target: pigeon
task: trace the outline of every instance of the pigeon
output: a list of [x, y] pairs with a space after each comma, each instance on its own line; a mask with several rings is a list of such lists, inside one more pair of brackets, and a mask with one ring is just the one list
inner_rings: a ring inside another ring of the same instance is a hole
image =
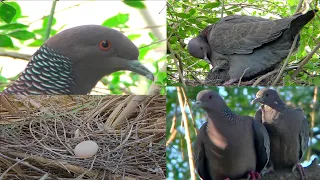
[[65, 30], [48, 39], [33, 55], [31, 60], [23, 72], [19, 76], [17, 80], [3, 91], [4, 94], [20, 94], [27, 95], [50, 94], [88, 94], [100, 79], [104, 76], [120, 70], [127, 70], [135, 72], [146, 77], [151, 80], [155, 79], [152, 72], [142, 65], [138, 60], [139, 52], [137, 48], [125, 35], [118, 31], [110, 28], [98, 25], [82, 25]]
[[[207, 26], [200, 34], [200, 35], [190, 40], [187, 47], [189, 54], [197, 58], [204, 59], [208, 61], [215, 66], [219, 60], [228, 60], [230, 65], [229, 72], [230, 79], [223, 85], [230, 85], [238, 80], [243, 74], [243, 78], [248, 79], [254, 77], [262, 72], [269, 71], [273, 69], [288, 55], [295, 37], [304, 26], [314, 17], [317, 10], [312, 10], [304, 14], [297, 14], [291, 17], [282, 19], [272, 20], [251, 16], [233, 15], [222, 18], [218, 23]], [[298, 43], [294, 46], [298, 48]]]
[[294, 171], [297, 167], [302, 179], [305, 179], [305, 173], [303, 167], [299, 163], [308, 147], [309, 137], [309, 127], [308, 122], [301, 108], [292, 108], [286, 105], [280, 98], [278, 94], [275, 90], [265, 88], [260, 90], [256, 94], [256, 98], [251, 102], [254, 103], [258, 102], [262, 104], [260, 109], [256, 112], [255, 119], [263, 123], [267, 130], [270, 138], [270, 154], [271, 152], [270, 161], [268, 167], [269, 171], [278, 170], [288, 169]]
[[269, 143], [269, 138], [266, 130], [262, 123], [249, 116], [239, 116], [232, 112], [218, 93], [210, 90], [203, 90], [198, 93], [195, 107], [202, 107], [207, 113], [207, 122], [202, 125], [197, 136], [195, 144], [195, 162], [197, 171], [201, 178], [205, 180], [237, 179], [242, 178], [249, 177], [252, 179], [261, 178], [260, 174], [268, 162], [270, 154]]

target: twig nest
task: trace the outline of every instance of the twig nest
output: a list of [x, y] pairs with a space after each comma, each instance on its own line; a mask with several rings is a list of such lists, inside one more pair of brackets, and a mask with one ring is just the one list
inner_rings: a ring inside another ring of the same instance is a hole
[[84, 141], [80, 143], [76, 146], [74, 150], [75, 156], [79, 157], [88, 158], [93, 156], [96, 155], [97, 152], [99, 147], [98, 146], [96, 142], [95, 141], [87, 140], [88, 141]]

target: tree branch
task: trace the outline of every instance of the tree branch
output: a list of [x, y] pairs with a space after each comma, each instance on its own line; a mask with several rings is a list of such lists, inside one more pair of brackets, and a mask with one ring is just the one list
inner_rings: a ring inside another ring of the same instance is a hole
[[[262, 179], [263, 180], [287, 179], [294, 180], [301, 180], [300, 174], [299, 174], [298, 170], [293, 171], [295, 172], [287, 171], [277, 171], [270, 173], [264, 175]], [[306, 179], [311, 180], [319, 180], [320, 168], [318, 164], [317, 159], [314, 159], [310, 165], [308, 167], [304, 168], [306, 173]]]
[[307, 56], [300, 64], [298, 68], [294, 73], [292, 77], [293, 78], [295, 78], [302, 69], [302, 68], [311, 58], [317, 51], [320, 47], [320, 43], [317, 44], [317, 45]]
[[14, 52], [0, 52], [0, 56], [5, 56], [10, 57], [16, 59], [21, 59], [29, 61], [31, 60], [32, 55], [27, 54], [23, 54]]

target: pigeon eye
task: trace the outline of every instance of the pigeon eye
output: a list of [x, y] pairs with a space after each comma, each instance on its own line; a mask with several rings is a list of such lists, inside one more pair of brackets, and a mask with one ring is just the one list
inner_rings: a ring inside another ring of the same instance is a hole
[[110, 49], [111, 47], [111, 42], [107, 40], [103, 40], [101, 41], [100, 41], [99, 45], [100, 49], [105, 51]]
[[268, 97], [268, 94], [266, 94], [266, 97]]
[[202, 49], [204, 48], [200, 47], [201, 50], [204, 50]]
[[212, 99], [212, 96], [210, 94], [209, 99]]

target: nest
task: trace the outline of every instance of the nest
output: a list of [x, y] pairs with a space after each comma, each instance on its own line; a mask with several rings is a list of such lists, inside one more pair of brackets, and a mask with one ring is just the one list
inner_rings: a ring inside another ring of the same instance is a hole
[[[37, 96], [24, 96], [20, 95], [10, 96], [0, 95], [0, 179], [95, 179], [165, 179], [166, 170], [165, 161], [165, 96], [111, 96], [51, 96], [47, 95]], [[88, 158], [81, 158], [74, 156], [73, 150], [76, 145], [84, 140], [94, 140], [100, 148], [95, 156]]]

